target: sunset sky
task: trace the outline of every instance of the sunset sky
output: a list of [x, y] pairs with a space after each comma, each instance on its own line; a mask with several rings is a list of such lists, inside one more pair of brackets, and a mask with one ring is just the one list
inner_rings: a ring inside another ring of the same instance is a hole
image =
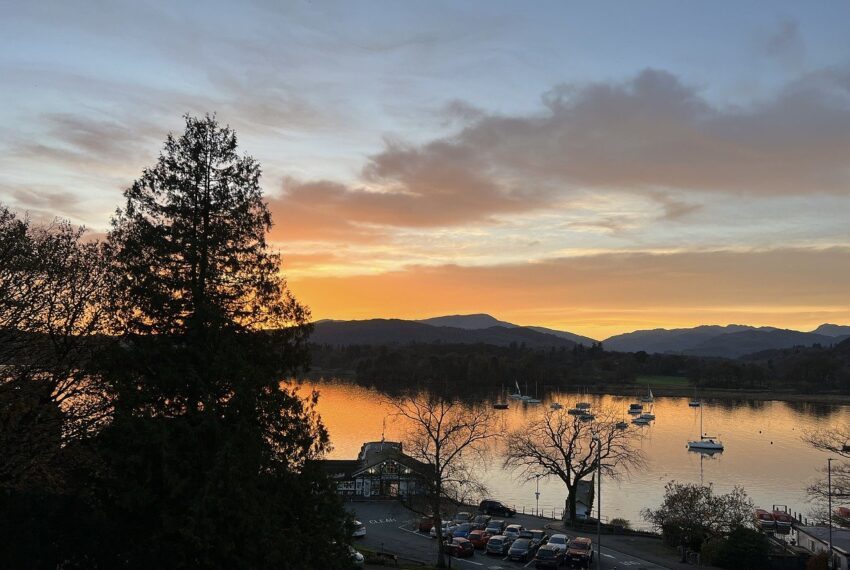
[[277, 223], [270, 238], [285, 256], [284, 272], [297, 296], [311, 306], [315, 318], [427, 317], [441, 314], [483, 312], [520, 324], [537, 324], [602, 338], [631, 329], [736, 323], [810, 329], [824, 322], [850, 324], [850, 2], [752, 2], [326, 2], [283, 2], [193, 2], [21, 2], [4, 4], [0, 34], [0, 201], [39, 220], [62, 216], [102, 233], [127, 186], [155, 159], [167, 133], [181, 129], [183, 113], [215, 112], [239, 134], [241, 148], [263, 164], [263, 184]]

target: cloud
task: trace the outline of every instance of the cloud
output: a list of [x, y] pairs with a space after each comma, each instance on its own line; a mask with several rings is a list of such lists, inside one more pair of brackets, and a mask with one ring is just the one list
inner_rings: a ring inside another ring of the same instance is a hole
[[803, 67], [806, 57], [806, 49], [799, 28], [798, 22], [793, 19], [785, 19], [779, 23], [778, 27], [767, 37], [764, 43], [764, 47], [767, 54], [775, 58], [781, 63], [794, 71], [798, 71]]
[[[846, 157], [850, 155], [850, 69], [836, 68], [801, 77], [772, 98], [746, 107], [718, 107], [702, 97], [699, 91], [668, 72], [648, 69], [625, 82], [559, 85], [543, 95], [544, 108], [535, 115], [515, 116], [488, 114], [457, 101], [449, 102], [445, 112], [462, 119], [462, 127], [452, 135], [414, 146], [388, 138], [382, 151], [368, 158], [358, 182], [349, 185], [327, 181], [289, 181], [280, 205], [325, 221], [333, 219], [337, 229], [364, 224], [385, 227], [442, 227], [474, 223], [490, 223], [501, 216], [568, 207], [571, 197], [592, 194], [634, 194], [657, 204], [659, 221], [678, 221], [699, 210], [705, 197], [721, 194], [761, 197], [847, 194], [850, 183]], [[622, 225], [622, 215], [617, 223], [606, 223], [612, 231]]]

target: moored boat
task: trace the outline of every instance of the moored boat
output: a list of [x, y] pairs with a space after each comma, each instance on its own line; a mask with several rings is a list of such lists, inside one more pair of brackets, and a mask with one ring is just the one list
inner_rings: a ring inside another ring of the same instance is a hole
[[638, 403], [632, 403], [629, 408], [628, 411], [629, 414], [639, 414], [641, 413], [643, 409], [643, 405]]
[[760, 529], [765, 530], [773, 530], [776, 526], [776, 521], [772, 513], [766, 510], [762, 509], [756, 509], [754, 515], [756, 524]]
[[651, 420], [643, 417], [637, 417], [632, 420], [632, 423], [638, 425], [646, 425], [650, 424]]
[[775, 520], [776, 528], [779, 531], [785, 530], [789, 530], [794, 523], [794, 519], [791, 515], [784, 511], [776, 509], [773, 509], [772, 515]]
[[647, 395], [646, 395], [641, 398], [641, 402], [644, 402], [649, 403], [654, 402], [654, 397], [651, 388], [648, 388], [648, 391]]
[[504, 402], [497, 402], [493, 404], [492, 408], [501, 410], [505, 409], [509, 409], [509, 404]]
[[623, 430], [628, 428], [628, 422], [621, 420], [614, 425], [618, 429]]

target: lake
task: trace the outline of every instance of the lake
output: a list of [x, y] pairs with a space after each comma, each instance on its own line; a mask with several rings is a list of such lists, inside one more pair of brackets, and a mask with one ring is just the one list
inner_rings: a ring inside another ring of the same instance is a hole
[[[648, 427], [630, 426], [642, 434], [639, 444], [647, 459], [645, 468], [618, 481], [602, 478], [602, 514], [604, 519], [627, 518], [635, 528], [647, 528], [640, 516], [641, 508], [657, 506], [662, 500], [665, 482], [671, 481], [712, 483], [717, 491], [726, 492], [736, 485], [743, 486], [758, 507], [770, 509], [775, 505], [786, 505], [789, 510], [806, 515], [810, 509], [804, 489], [826, 464], [827, 455], [811, 448], [800, 439], [805, 431], [825, 428], [850, 421], [850, 406], [776, 401], [703, 400], [704, 431], [723, 439], [725, 451], [711, 457], [686, 450], [687, 441], [699, 437], [700, 409], [688, 407], [688, 397], [656, 397], [654, 409], [657, 419]], [[383, 431], [387, 440], [403, 440], [406, 425], [391, 415], [393, 410], [380, 392], [348, 383], [320, 381], [302, 383], [302, 390], [317, 389], [320, 393], [318, 409], [329, 431], [333, 447], [328, 457], [332, 459], [355, 458], [363, 442], [380, 440]], [[481, 466], [481, 477], [490, 488], [490, 495], [527, 511], [535, 507], [536, 482], [523, 481], [502, 467], [498, 445], [490, 464]], [[498, 412], [502, 430], [519, 429], [530, 419], [547, 409], [554, 396], [548, 394], [541, 405], [526, 405], [510, 400], [510, 409]], [[562, 393], [556, 398], [567, 408], [582, 400], [591, 401], [594, 407], [611, 406], [624, 412], [635, 399], [631, 396]], [[546, 515], [553, 509], [562, 510], [567, 491], [558, 478], [540, 479], [540, 507]]]

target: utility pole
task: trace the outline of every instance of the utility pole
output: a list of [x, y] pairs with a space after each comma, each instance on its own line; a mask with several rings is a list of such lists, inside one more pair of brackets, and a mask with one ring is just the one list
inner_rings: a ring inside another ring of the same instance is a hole
[[597, 447], [597, 530], [597, 568], [601, 566], [601, 440], [597, 431], [593, 436], [593, 440]]
[[833, 551], [832, 522], [832, 504], [831, 497], [832, 499], [831, 476], [831, 463], [834, 458], [828, 458], [828, 513], [829, 535], [829, 548], [828, 569], [833, 570]]

